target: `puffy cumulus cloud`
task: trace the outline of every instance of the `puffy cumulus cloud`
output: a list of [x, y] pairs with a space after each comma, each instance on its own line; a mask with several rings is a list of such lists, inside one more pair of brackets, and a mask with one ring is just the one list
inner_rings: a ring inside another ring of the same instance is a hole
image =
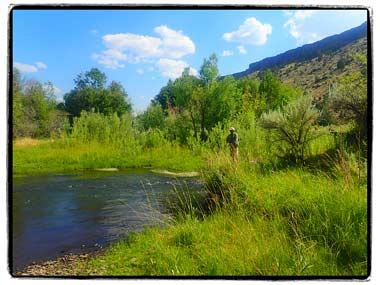
[[20, 71], [22, 73], [34, 73], [38, 71], [38, 68], [36, 66], [28, 64], [16, 62], [14, 63], [14, 67]]
[[134, 55], [138, 58], [160, 56], [160, 51], [161, 39], [153, 37], [134, 34], [128, 33], [123, 34], [111, 34], [103, 36], [103, 41], [108, 50], [104, 51], [111, 56], [113, 52], [119, 53], [123, 53], [125, 51], [129, 52]]
[[[186, 68], [190, 66], [185, 62], [180, 60], [176, 60], [164, 58], [160, 58], [156, 64], [159, 70], [163, 76], [168, 77], [172, 79], [175, 79], [181, 76], [183, 71]], [[195, 76], [197, 75], [197, 71], [193, 68], [190, 67], [190, 75], [194, 75]]]
[[144, 70], [140, 68], [136, 70], [137, 73], [141, 75], [144, 74]]
[[243, 45], [239, 45], [238, 47], [237, 45], [237, 49], [238, 49], [240, 54], [247, 54], [247, 51]]
[[180, 58], [186, 55], [195, 53], [195, 45], [191, 39], [187, 36], [183, 35], [183, 31], [178, 31], [172, 30], [166, 26], [159, 26], [154, 29], [155, 32], [160, 35], [162, 39], [161, 42], [160, 50], [162, 54], [159, 56], [169, 58], [176, 58], [174, 59]]
[[98, 53], [93, 54], [92, 58], [109, 68], [117, 69], [125, 66], [120, 61], [125, 61], [130, 63], [149, 62], [155, 61], [158, 58], [178, 59], [184, 56], [195, 52], [195, 45], [192, 40], [181, 31], [175, 31], [163, 25], [155, 28], [154, 32], [160, 36], [156, 37], [129, 33], [110, 34], [103, 36], [103, 43], [107, 49], [98, 54]]
[[229, 50], [224, 50], [222, 54], [222, 56], [226, 57], [227, 56], [232, 56], [233, 54], [233, 52]]
[[236, 42], [244, 44], [257, 45], [262, 45], [266, 43], [268, 35], [272, 33], [272, 26], [269, 24], [264, 24], [259, 21], [256, 18], [253, 17], [246, 19], [244, 23], [235, 31], [229, 32], [223, 34], [223, 39], [230, 42]]

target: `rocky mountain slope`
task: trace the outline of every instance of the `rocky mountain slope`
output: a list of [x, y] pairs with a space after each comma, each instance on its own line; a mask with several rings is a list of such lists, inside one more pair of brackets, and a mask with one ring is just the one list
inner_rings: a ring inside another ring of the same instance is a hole
[[320, 99], [328, 91], [329, 85], [333, 82], [340, 76], [362, 68], [358, 62], [354, 58], [356, 54], [367, 56], [367, 21], [360, 26], [347, 31], [340, 34], [329, 37], [315, 43], [306, 45], [273, 57], [267, 58], [255, 63], [250, 64], [249, 68], [245, 71], [233, 74], [234, 78], [239, 78], [247, 76], [259, 77], [264, 70], [270, 69], [280, 78], [282, 82], [301, 88], [304, 92], [309, 93]]

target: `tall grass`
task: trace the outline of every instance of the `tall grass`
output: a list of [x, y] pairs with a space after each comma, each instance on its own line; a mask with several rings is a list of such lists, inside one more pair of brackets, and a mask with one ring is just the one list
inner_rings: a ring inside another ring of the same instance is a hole
[[143, 232], [130, 235], [127, 241], [114, 244], [102, 254], [82, 265], [82, 275], [111, 275], [212, 276], [221, 275], [245, 276], [366, 276], [368, 267], [367, 244], [367, 187], [365, 160], [341, 147], [337, 149], [333, 137], [327, 133], [314, 141], [305, 155], [307, 163], [304, 167], [286, 165], [276, 154], [266, 133], [255, 124], [254, 117], [229, 123], [237, 129], [241, 139], [239, 164], [232, 162], [225, 144], [226, 125], [216, 125], [205, 142], [190, 136], [187, 147], [166, 139], [165, 134], [158, 130], [140, 132], [135, 129], [130, 118], [107, 117], [97, 114], [86, 114], [75, 121], [72, 132], [53, 142], [33, 145], [14, 144], [14, 169], [15, 174], [106, 167], [139, 167], [148, 166], [178, 170], [201, 170], [207, 196], [197, 200], [178, 191], [177, 195], [179, 203], [175, 205], [176, 219], [165, 228], [152, 227]]
[[30, 145], [23, 145], [15, 142], [13, 146], [13, 174], [26, 174], [75, 170], [80, 169], [104, 168], [111, 167], [122, 168], [153, 167], [174, 170], [191, 171], [198, 170], [204, 165], [202, 155], [196, 155], [188, 149], [181, 146], [177, 143], [168, 141], [159, 130], [150, 130], [146, 132], [139, 132], [132, 126], [133, 122], [130, 117], [105, 116], [100, 114], [83, 112], [81, 117], [75, 119], [71, 132], [65, 134], [49, 143]]
[[344, 171], [333, 177], [325, 173], [312, 173], [305, 169], [296, 168], [266, 173], [254, 168], [249, 162], [242, 162], [238, 165], [230, 163], [228, 156], [214, 156], [209, 159], [208, 170], [204, 172], [204, 178], [209, 195], [209, 201], [214, 204], [211, 214], [196, 215], [192, 207], [181, 207], [180, 217], [165, 229], [151, 228], [142, 233], [132, 235], [127, 242], [121, 242], [114, 245], [102, 255], [88, 262], [82, 274], [93, 275], [214, 276], [348, 276], [367, 276], [367, 195], [365, 181], [355, 178], [349, 182]]

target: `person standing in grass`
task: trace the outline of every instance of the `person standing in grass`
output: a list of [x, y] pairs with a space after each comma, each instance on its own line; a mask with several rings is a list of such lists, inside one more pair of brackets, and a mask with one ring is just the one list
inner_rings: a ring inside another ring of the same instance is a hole
[[238, 135], [235, 131], [235, 129], [236, 128], [232, 127], [229, 129], [230, 133], [227, 137], [226, 141], [229, 146], [232, 158], [234, 162], [237, 162], [238, 160], [238, 148], [239, 140]]

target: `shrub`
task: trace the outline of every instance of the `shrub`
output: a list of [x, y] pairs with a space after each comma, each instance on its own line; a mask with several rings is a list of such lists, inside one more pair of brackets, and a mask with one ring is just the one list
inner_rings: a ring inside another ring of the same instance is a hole
[[302, 96], [292, 103], [288, 104], [281, 110], [271, 111], [262, 115], [259, 121], [259, 125], [265, 129], [271, 130], [275, 131], [276, 136], [274, 142], [282, 153], [283, 151], [289, 159], [297, 163], [304, 161], [305, 150], [310, 142], [317, 137], [317, 133], [315, 127], [314, 127], [320, 114], [320, 113], [313, 105], [311, 97], [306, 96]]
[[339, 82], [331, 86], [328, 95], [328, 112], [333, 114], [333, 120], [340, 125], [346, 124], [351, 122], [355, 124], [354, 132], [359, 134], [361, 140], [366, 140], [368, 127], [367, 123], [368, 115], [368, 111], [367, 81], [366, 76], [359, 72], [357, 72], [345, 77], [340, 78]]

